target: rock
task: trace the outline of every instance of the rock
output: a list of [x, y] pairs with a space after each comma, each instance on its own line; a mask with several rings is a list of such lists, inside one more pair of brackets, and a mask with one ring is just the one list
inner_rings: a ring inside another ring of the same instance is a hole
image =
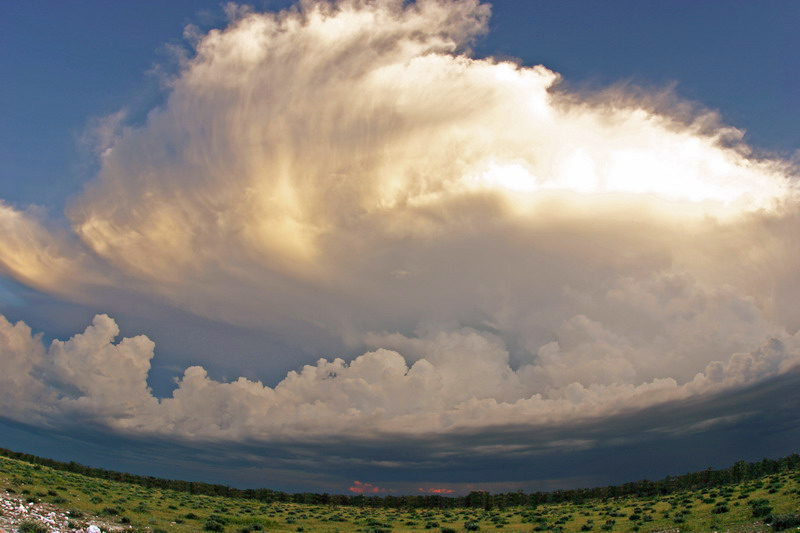
[[87, 528], [86, 533], [101, 533], [101, 532], [100, 528], [94, 525], [91, 525]]

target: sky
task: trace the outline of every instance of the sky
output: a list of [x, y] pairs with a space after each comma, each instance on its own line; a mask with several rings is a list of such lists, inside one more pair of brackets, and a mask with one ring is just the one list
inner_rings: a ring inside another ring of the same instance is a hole
[[0, 447], [144, 474], [292, 491], [403, 494], [555, 489], [620, 483], [797, 452], [800, 372], [799, 190], [800, 90], [796, 2], [532, 2], [459, 0], [309, 2], [244, 5], [197, 2], [5, 2], [0, 11], [0, 325]]

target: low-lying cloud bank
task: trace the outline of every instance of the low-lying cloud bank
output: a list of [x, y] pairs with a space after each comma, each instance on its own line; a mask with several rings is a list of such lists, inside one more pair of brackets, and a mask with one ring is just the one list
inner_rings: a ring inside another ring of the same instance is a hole
[[[155, 398], [146, 384], [155, 345], [144, 335], [115, 342], [118, 327], [110, 317], [99, 314], [85, 332], [47, 346], [23, 323], [0, 322], [0, 406], [10, 418], [54, 426], [78, 415], [119, 431], [207, 438], [279, 440], [347, 434], [365, 437], [394, 433], [413, 435], [508, 425], [554, 423], [601, 416], [742, 385], [786, 372], [798, 362], [800, 248], [794, 245], [800, 226], [799, 181], [789, 162], [754, 157], [741, 142], [741, 132], [722, 125], [717, 117], [665, 98], [633, 96], [614, 90], [590, 99], [562, 90], [550, 69], [469, 57], [468, 44], [486, 30], [490, 9], [475, 0], [347, 1], [317, 2], [276, 14], [232, 8], [230, 26], [201, 35], [187, 30], [195, 49], [171, 81], [168, 99], [139, 126], [126, 125], [104, 145], [98, 177], [66, 208], [66, 221], [50, 221], [45, 214], [0, 203], [0, 269], [13, 279], [42, 291], [105, 310], [128, 293], [217, 321], [267, 331], [289, 346], [318, 331], [336, 337], [358, 357], [349, 362], [329, 355], [267, 386], [251, 380], [215, 381], [198, 365], [186, 369], [171, 398]], [[241, 371], [231, 353], [229, 372]]]
[[[570, 382], [570, 374], [583, 370], [559, 352], [556, 342], [541, 348], [539, 360], [512, 370], [506, 348], [498, 337], [466, 328], [415, 339], [395, 338], [398, 344], [408, 343], [413, 356], [406, 358], [396, 351], [381, 349], [361, 355], [348, 364], [341, 359], [322, 360], [290, 374], [273, 388], [242, 378], [226, 384], [210, 379], [202, 367], [187, 368], [171, 398], [158, 399], [151, 394], [146, 381], [155, 345], [144, 335], [113, 342], [119, 331], [115, 322], [106, 315], [98, 315], [90, 327], [66, 341], [54, 340], [47, 349], [25, 324], [0, 319], [0, 348], [3, 354], [0, 382], [0, 408], [10, 419], [56, 425], [79, 417], [120, 431], [189, 438], [276, 441], [345, 435], [350, 438], [381, 437], [389, 434], [415, 436], [483, 428], [574, 422], [710, 392], [782, 374], [800, 362], [800, 335], [773, 338], [753, 352], [733, 354], [727, 361], [714, 361], [684, 384], [669, 377], [639, 383], [610, 376], [620, 365], [625, 373], [634, 371], [625, 359], [593, 359], [585, 363], [596, 371], [596, 378]], [[586, 318], [569, 327], [592, 327]]]

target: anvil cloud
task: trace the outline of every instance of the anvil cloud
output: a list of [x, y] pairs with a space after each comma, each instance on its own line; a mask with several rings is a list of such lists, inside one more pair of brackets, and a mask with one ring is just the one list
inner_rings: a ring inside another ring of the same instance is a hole
[[44, 292], [101, 309], [110, 305], [108, 288], [217, 321], [266, 331], [291, 346], [307, 335], [327, 335], [364, 354], [353, 358], [326, 353], [271, 385], [243, 378], [227, 382], [213, 380], [202, 366], [187, 367], [170, 398], [157, 398], [147, 386], [148, 373], [157, 349], [145, 335], [115, 341], [120, 329], [102, 312], [82, 334], [46, 345], [25, 323], [0, 320], [0, 407], [10, 418], [56, 428], [77, 415], [126, 434], [245, 441], [298, 441], [346, 434], [362, 440], [389, 435], [415, 436], [526, 425], [572, 423], [751, 384], [787, 372], [800, 362], [799, 247], [791, 245], [800, 228], [797, 173], [786, 161], [754, 157], [736, 129], [667, 95], [629, 94], [620, 89], [589, 96], [561, 88], [558, 74], [546, 68], [471, 57], [468, 46], [486, 30], [491, 8], [474, 0], [346, 1], [306, 3], [278, 14], [231, 8], [228, 27], [199, 35], [189, 30], [195, 48], [169, 83], [169, 97], [140, 124], [122, 126], [103, 147], [98, 175], [66, 208], [65, 225], [33, 209], [0, 204], [0, 267], [14, 280]]

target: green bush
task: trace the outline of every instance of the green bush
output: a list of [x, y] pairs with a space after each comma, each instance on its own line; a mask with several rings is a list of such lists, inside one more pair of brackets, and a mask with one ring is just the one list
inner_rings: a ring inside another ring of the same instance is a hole
[[777, 515], [770, 515], [769, 520], [774, 531], [780, 531], [800, 526], [800, 514], [779, 514]]
[[262, 531], [264, 527], [260, 524], [258, 523], [254, 523], [249, 525], [245, 526], [240, 529], [240, 533], [246, 533], [258, 531]]
[[203, 529], [206, 531], [220, 532], [224, 531], [225, 527], [224, 524], [214, 520], [207, 520], [205, 524]]
[[49, 528], [42, 524], [37, 522], [28, 520], [20, 523], [17, 527], [18, 533], [49, 533]]
[[752, 513], [753, 517], [765, 517], [771, 514], [773, 509], [769, 503], [769, 500], [765, 499], [755, 499], [750, 501], [750, 505], [752, 509]]

